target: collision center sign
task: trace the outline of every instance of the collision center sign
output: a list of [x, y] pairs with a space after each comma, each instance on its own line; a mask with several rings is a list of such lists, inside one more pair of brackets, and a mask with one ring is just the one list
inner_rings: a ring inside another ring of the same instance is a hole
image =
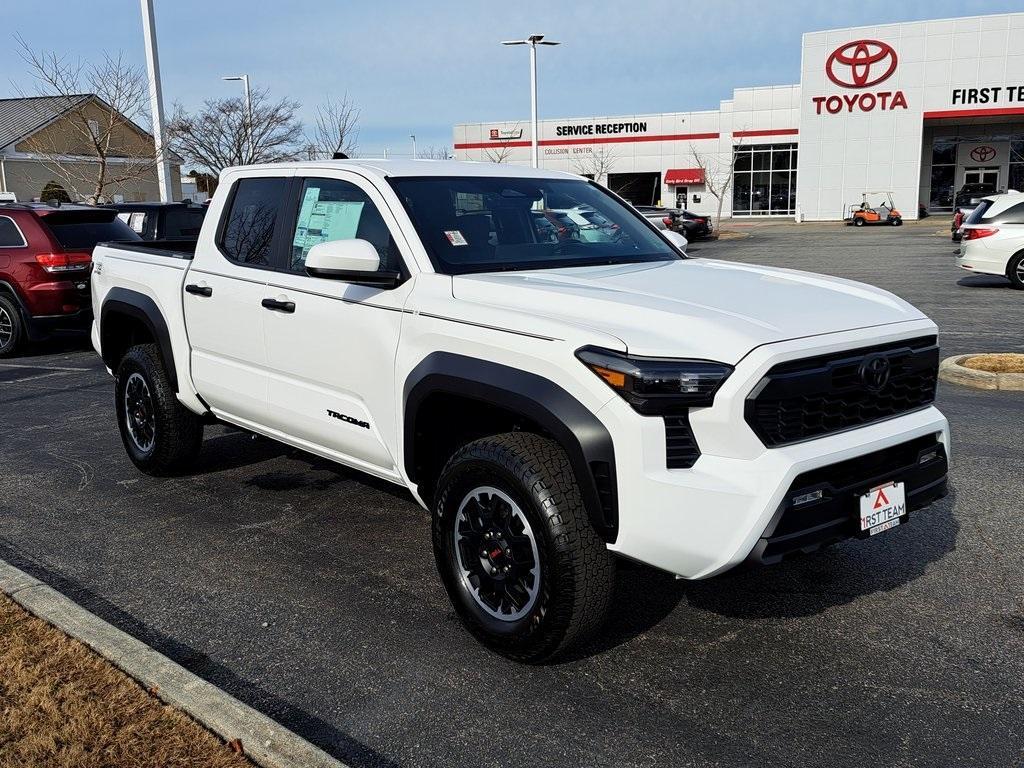
[[889, 79], [895, 73], [898, 63], [898, 55], [892, 46], [880, 40], [862, 39], [852, 41], [838, 47], [827, 57], [824, 68], [827, 78], [835, 85], [843, 89], [858, 92], [816, 96], [811, 97], [817, 114], [831, 114], [902, 109], [909, 108], [903, 90], [881, 89], [868, 91], [863, 89], [874, 88]]

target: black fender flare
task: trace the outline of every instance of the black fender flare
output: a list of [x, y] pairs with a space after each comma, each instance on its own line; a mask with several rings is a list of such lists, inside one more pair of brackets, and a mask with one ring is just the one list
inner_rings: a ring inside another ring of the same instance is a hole
[[416, 424], [419, 408], [429, 396], [439, 393], [461, 396], [496, 405], [526, 417], [546, 430], [565, 450], [580, 488], [583, 501], [595, 530], [608, 542], [615, 542], [618, 526], [618, 510], [614, 447], [610, 433], [595, 414], [564, 389], [544, 377], [497, 363], [446, 352], [436, 352], [429, 355], [411, 371], [404, 384], [404, 466], [409, 479], [416, 483]]
[[116, 363], [108, 346], [104, 341], [118, 315], [126, 316], [138, 321], [146, 327], [159, 346], [165, 370], [174, 391], [179, 392], [175, 362], [167, 323], [153, 299], [144, 294], [115, 286], [109, 291], [104, 300], [100, 314], [100, 340], [104, 363], [113, 371]]

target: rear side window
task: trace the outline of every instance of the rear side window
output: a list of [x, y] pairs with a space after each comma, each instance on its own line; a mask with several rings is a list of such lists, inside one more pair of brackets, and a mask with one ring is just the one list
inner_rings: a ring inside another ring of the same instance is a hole
[[1024, 224], [1024, 201], [1007, 209], [995, 217], [1002, 223], [1009, 224]]
[[276, 223], [285, 194], [288, 178], [246, 178], [237, 182], [219, 245], [227, 258], [241, 264], [266, 267], [270, 264], [271, 248]]
[[205, 213], [202, 209], [186, 208], [177, 208], [166, 211], [163, 238], [168, 239], [198, 239]]
[[13, 247], [24, 247], [26, 243], [19, 229], [12, 219], [8, 217], [0, 217], [0, 247], [8, 248]]
[[113, 212], [86, 212], [64, 212], [48, 214], [40, 219], [51, 232], [62, 247], [67, 250], [92, 250], [98, 242], [127, 240], [136, 241], [142, 239]]

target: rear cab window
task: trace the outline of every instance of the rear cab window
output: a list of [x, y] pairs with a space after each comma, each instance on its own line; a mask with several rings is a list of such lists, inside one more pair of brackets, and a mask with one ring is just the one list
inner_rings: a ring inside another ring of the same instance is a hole
[[231, 200], [225, 214], [217, 244], [226, 258], [241, 265], [255, 267], [270, 267], [275, 228], [290, 180], [285, 177], [251, 177], [238, 180], [233, 187]]
[[197, 239], [199, 235], [206, 212], [202, 209], [190, 207], [168, 209], [165, 216], [162, 235], [162, 239]]

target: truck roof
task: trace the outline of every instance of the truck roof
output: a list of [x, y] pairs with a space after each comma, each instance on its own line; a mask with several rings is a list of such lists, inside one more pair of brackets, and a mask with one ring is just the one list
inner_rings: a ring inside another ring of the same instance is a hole
[[292, 168], [299, 170], [310, 170], [330, 168], [356, 170], [383, 178], [435, 176], [442, 177], [460, 176], [471, 177], [495, 177], [580, 179], [578, 175], [564, 172], [533, 168], [521, 165], [466, 161], [417, 159], [413, 160], [367, 159], [300, 161], [296, 162], [231, 167], [224, 170], [225, 174], [259, 169]]

